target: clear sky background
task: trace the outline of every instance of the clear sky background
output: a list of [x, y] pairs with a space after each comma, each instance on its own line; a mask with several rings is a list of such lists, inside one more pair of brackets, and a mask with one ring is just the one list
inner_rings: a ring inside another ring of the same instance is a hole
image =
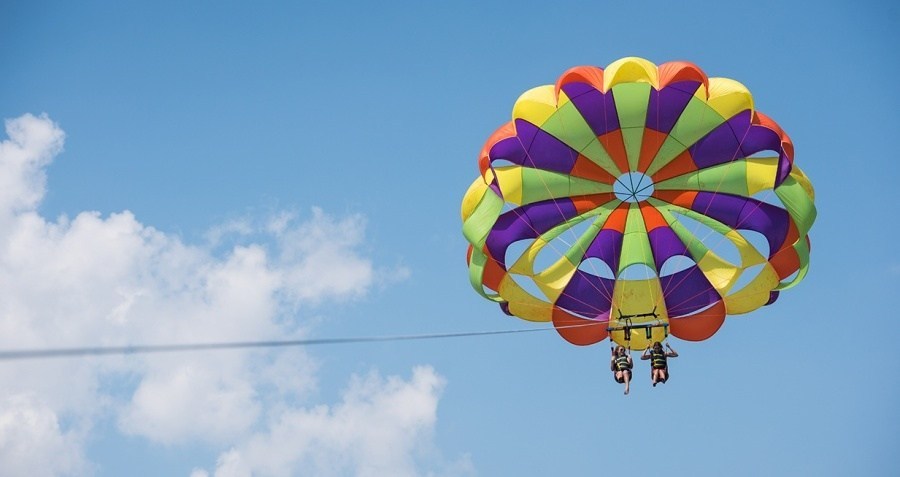
[[729, 318], [715, 337], [699, 344], [671, 340], [679, 354], [667, 385], [652, 389], [641, 362], [629, 397], [608, 376], [608, 342], [586, 348], [569, 345], [553, 331], [428, 341], [336, 345], [291, 349], [0, 362], [0, 474], [129, 476], [350, 475], [371, 476], [723, 475], [900, 475], [900, 364], [895, 325], [900, 276], [897, 217], [900, 9], [894, 2], [572, 2], [57, 2], [5, 1], [0, 6], [0, 117], [7, 121], [0, 148], [0, 349], [419, 334], [535, 328], [480, 298], [468, 284], [458, 204], [477, 172], [477, 155], [485, 139], [509, 117], [515, 98], [578, 64], [604, 66], [623, 56], [693, 61], [709, 75], [738, 79], [753, 92], [756, 107], [782, 125], [796, 145], [796, 161], [816, 186], [819, 217], [812, 230], [811, 272], [803, 283], [752, 315]]

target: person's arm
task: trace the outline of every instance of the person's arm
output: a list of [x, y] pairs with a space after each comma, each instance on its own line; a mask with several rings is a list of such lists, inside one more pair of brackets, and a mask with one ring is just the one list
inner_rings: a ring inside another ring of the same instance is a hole
[[667, 343], [666, 346], [668, 349], [667, 356], [670, 357], [678, 357], [678, 353]]
[[651, 357], [649, 353], [650, 353], [651, 348], [649, 345], [643, 352], [640, 358], [642, 359], [640, 360], [647, 360]]

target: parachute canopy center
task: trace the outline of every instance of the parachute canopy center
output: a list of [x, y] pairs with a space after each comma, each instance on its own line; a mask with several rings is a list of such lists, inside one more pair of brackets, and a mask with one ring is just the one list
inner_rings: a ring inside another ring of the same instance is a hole
[[651, 178], [640, 172], [628, 172], [619, 177], [613, 185], [613, 191], [617, 198], [623, 202], [634, 203], [644, 201], [650, 197], [654, 191], [654, 184]]

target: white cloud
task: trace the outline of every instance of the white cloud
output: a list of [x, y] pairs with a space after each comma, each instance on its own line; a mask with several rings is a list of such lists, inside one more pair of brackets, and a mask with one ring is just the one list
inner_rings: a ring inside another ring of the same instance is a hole
[[[354, 377], [339, 403], [333, 406], [287, 409], [273, 417], [266, 431], [255, 436], [219, 456], [215, 477], [271, 476], [275, 477], [297, 475], [326, 476], [351, 475], [363, 477], [436, 475], [448, 469], [432, 451], [432, 436], [437, 418], [437, 404], [446, 381], [430, 367], [417, 367], [408, 381], [396, 376], [382, 378], [375, 372], [364, 378]], [[455, 475], [471, 474], [471, 466], [464, 460], [451, 466]]]
[[[208, 245], [192, 245], [142, 223], [129, 211], [103, 216], [96, 212], [82, 212], [73, 218], [45, 219], [36, 211], [45, 192], [45, 169], [62, 149], [64, 132], [45, 116], [26, 115], [6, 123], [8, 140], [0, 142], [0, 349], [262, 340], [304, 337], [309, 323], [291, 317], [324, 301], [362, 298], [384, 279], [395, 280], [409, 275], [405, 267], [376, 267], [365, 254], [365, 218], [359, 215], [335, 217], [315, 207], [306, 220], [293, 213], [278, 212], [267, 218], [232, 221], [210, 231]], [[297, 462], [312, 463], [326, 472], [337, 452], [351, 452], [351, 467], [360, 475], [373, 475], [384, 469], [415, 476], [414, 454], [433, 430], [442, 379], [429, 368], [417, 369], [410, 381], [373, 376], [353, 381], [341, 404], [307, 409], [289, 407], [315, 390], [318, 363], [301, 348], [270, 351], [237, 351], [20, 362], [13, 366], [0, 366], [0, 468], [15, 475], [65, 475], [89, 472], [83, 448], [96, 420], [113, 420], [123, 433], [170, 445], [198, 442], [227, 447], [241, 442], [220, 457], [217, 473], [246, 466], [256, 472], [296, 468]], [[273, 439], [272, 463], [260, 462], [261, 444], [277, 437], [294, 441], [293, 432], [305, 440], [301, 461], [281, 452]], [[219, 250], [228, 235], [240, 238], [230, 248]], [[271, 423], [269, 433], [253, 434], [265, 420]], [[357, 435], [348, 446], [344, 432]]]
[[15, 119], [5, 121], [6, 132], [10, 139], [0, 143], [0, 210], [5, 214], [35, 207], [44, 196], [46, 179], [44, 168], [63, 148], [64, 132], [44, 115], [37, 117], [30, 114]]
[[[286, 230], [279, 236], [282, 252], [281, 259], [289, 270], [286, 274], [286, 287], [295, 299], [314, 301], [341, 296], [355, 298], [361, 297], [374, 281], [374, 273], [370, 263], [355, 254], [347, 254], [362, 243], [365, 224], [365, 219], [358, 214], [339, 220], [330, 217], [318, 208], [314, 208], [312, 220], [292, 230]], [[274, 230], [284, 227], [280, 224]]]
[[73, 432], [65, 432], [61, 430], [55, 412], [33, 395], [27, 394], [16, 394], [0, 400], [0, 467], [4, 475], [40, 477], [58, 475], [81, 475], [87, 472], [88, 466], [82, 450], [83, 441], [82, 437]]
[[155, 371], [144, 378], [120, 417], [120, 425], [125, 432], [144, 436], [158, 442], [176, 444], [194, 440], [222, 443], [226, 443], [238, 437], [251, 427], [260, 413], [260, 405], [257, 401], [251, 379], [247, 376], [236, 377], [223, 375], [217, 369], [197, 360], [192, 360], [186, 364], [176, 365], [169, 369]]

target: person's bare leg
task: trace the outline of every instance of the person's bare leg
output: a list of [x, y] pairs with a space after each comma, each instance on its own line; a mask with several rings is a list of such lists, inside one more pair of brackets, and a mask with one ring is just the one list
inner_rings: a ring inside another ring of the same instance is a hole
[[623, 376], [625, 381], [625, 387], [624, 394], [629, 394], [631, 373], [627, 372], [623, 372]]

